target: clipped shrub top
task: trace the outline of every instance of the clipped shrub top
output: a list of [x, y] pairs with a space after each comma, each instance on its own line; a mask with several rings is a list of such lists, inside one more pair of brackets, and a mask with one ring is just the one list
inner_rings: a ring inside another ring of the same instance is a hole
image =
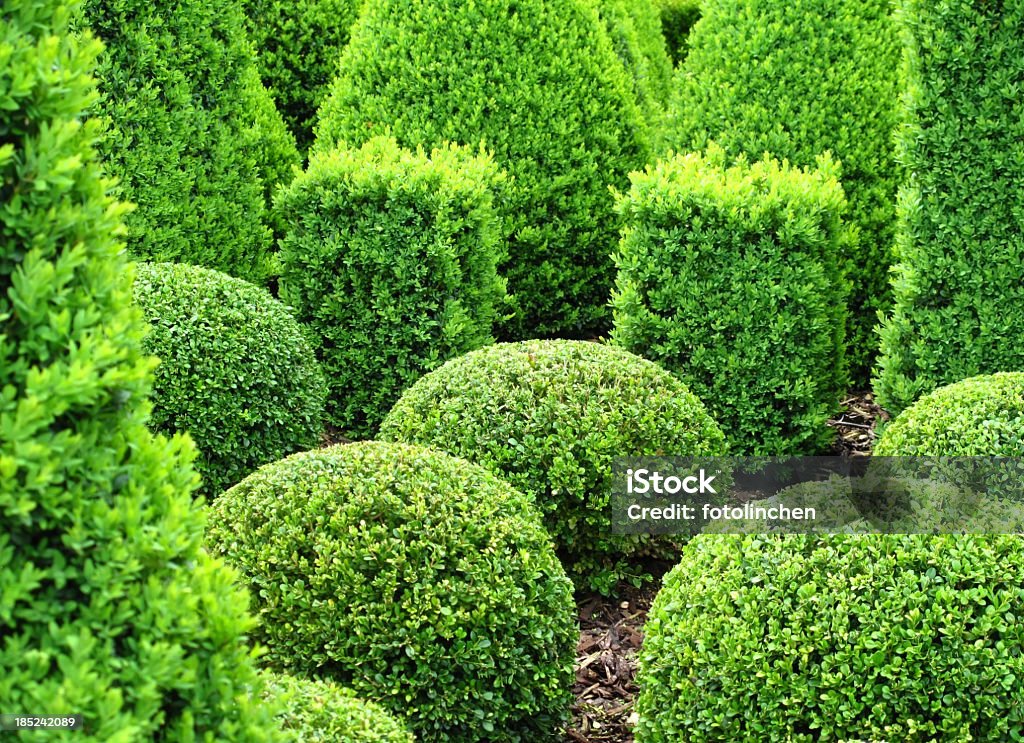
[[265, 697], [274, 699], [284, 707], [278, 718], [283, 728], [296, 743], [309, 741], [329, 743], [414, 743], [414, 737], [399, 720], [374, 703], [358, 699], [353, 692], [328, 681], [301, 678], [283, 674], [267, 673]]
[[1011, 740], [1023, 732], [1024, 625], [1016, 617], [1024, 592], [1019, 575], [1024, 567], [1024, 541], [1018, 536], [840, 536], [700, 536], [686, 545], [681, 563], [667, 576], [649, 614], [640, 656], [637, 743], [740, 740], [808, 742], [822, 740]]
[[874, 448], [875, 456], [967, 457], [974, 456], [1003, 457], [1024, 457], [1024, 373], [1008, 372], [970, 378], [938, 389], [921, 398], [886, 426]]
[[280, 296], [296, 309], [299, 319], [319, 336], [318, 351], [331, 391], [328, 412], [333, 423], [355, 437], [371, 435], [400, 393], [422, 375], [452, 357], [493, 342], [492, 326], [505, 300], [505, 282], [495, 273], [502, 233], [492, 202], [505, 180], [489, 157], [456, 147], [437, 148], [429, 155], [400, 149], [394, 139], [380, 137], [367, 142], [361, 149], [312, 154], [309, 168], [281, 193], [276, 206], [290, 229], [281, 244]]
[[497, 164], [512, 176], [509, 193], [500, 210], [508, 219], [506, 259], [500, 267], [517, 302], [518, 315], [503, 327], [510, 337], [562, 333], [582, 334], [608, 325], [607, 297], [613, 273], [609, 255], [618, 231], [608, 184], [624, 186], [628, 172], [645, 162], [649, 151], [646, 131], [627, 76], [591, 3], [574, 0], [480, 0], [471, 4], [460, 0], [382, 0], [367, 4], [342, 57], [340, 73], [320, 111], [314, 150], [329, 151], [340, 141], [356, 146], [375, 136], [390, 133], [403, 147], [434, 147], [449, 141], [492, 151]]
[[380, 438], [423, 444], [472, 460], [495, 472], [532, 497], [544, 515], [557, 545], [565, 551], [570, 570], [594, 577], [607, 562], [637, 549], [637, 538], [610, 535], [609, 505], [613, 457], [657, 454], [691, 456], [722, 454], [725, 447], [722, 433], [700, 402], [683, 384], [655, 364], [616, 348], [583, 341], [531, 341], [490, 346], [453, 360], [429, 374], [406, 391], [382, 424]]
[[205, 517], [190, 497], [198, 478], [189, 463], [195, 452], [185, 439], [154, 436], [145, 429], [153, 361], [140, 350], [145, 324], [131, 304], [131, 268], [122, 255], [126, 206], [112, 199], [113, 181], [104, 178], [96, 148], [102, 125], [84, 114], [97, 97], [91, 73], [101, 46], [90, 35], [72, 29], [79, 3], [53, 0], [6, 0], [0, 8], [0, 296], [0, 640], [0, 708], [6, 713], [83, 716], [85, 729], [65, 735], [99, 741], [208, 740], [265, 743], [282, 739], [273, 732], [272, 711], [252, 701], [261, 688], [244, 635], [253, 625], [232, 571], [200, 549]]
[[364, 442], [298, 454], [263, 468], [215, 500], [208, 543], [247, 576], [261, 621], [258, 636], [269, 645], [268, 662], [276, 668], [329, 677], [406, 718], [419, 739], [435, 741], [536, 741], [552, 739], [568, 711], [576, 640], [572, 589], [528, 498], [480, 467], [445, 454], [407, 445]]
[[138, 264], [133, 296], [151, 326], [143, 348], [162, 360], [155, 373], [151, 428], [166, 432], [189, 432], [201, 453], [196, 467], [203, 476], [202, 493], [216, 495], [261, 465], [319, 444], [326, 391], [325, 380], [303, 331], [288, 310], [264, 289], [213, 270], [182, 264], [142, 264]]

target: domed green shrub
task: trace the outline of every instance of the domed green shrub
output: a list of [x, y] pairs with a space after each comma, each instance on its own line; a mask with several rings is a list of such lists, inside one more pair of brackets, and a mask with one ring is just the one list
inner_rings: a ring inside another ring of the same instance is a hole
[[266, 674], [266, 697], [284, 705], [283, 711], [278, 717], [285, 731], [298, 743], [314, 742], [333, 743], [414, 743], [414, 738], [404, 725], [378, 705], [358, 699], [351, 691], [326, 681], [305, 679], [281, 674]]
[[243, 0], [249, 35], [256, 47], [258, 65], [263, 81], [277, 102], [283, 117], [298, 141], [299, 148], [304, 151], [312, 144], [312, 131], [316, 112], [338, 70], [338, 63], [349, 37], [349, 31], [358, 16], [364, 0]]
[[860, 235], [842, 246], [844, 270], [852, 280], [847, 333], [852, 375], [859, 384], [867, 383], [877, 343], [874, 328], [879, 310], [888, 308], [891, 301], [888, 279], [895, 219], [894, 206], [899, 173], [891, 141], [896, 122], [899, 91], [899, 43], [888, 0], [701, 0], [701, 18], [688, 38], [690, 51], [682, 67], [677, 91], [666, 128], [667, 144], [679, 151], [704, 150], [712, 140], [722, 146], [730, 156], [745, 154], [753, 162], [766, 153], [804, 169], [814, 167], [819, 155], [828, 150], [842, 165], [842, 184], [849, 203], [849, 220]]
[[642, 743], [751, 740], [795, 743], [825, 740], [1015, 740], [1024, 735], [1024, 624], [1017, 618], [1023, 597], [1024, 541], [1020, 537], [839, 535], [835, 536], [701, 536], [688, 543], [681, 562], [666, 578], [649, 615], [639, 661], [636, 741]]
[[380, 438], [423, 444], [480, 463], [532, 497], [546, 518], [547, 525], [573, 576], [590, 579], [596, 588], [608, 589], [610, 580], [634, 568], [621, 560], [647, 544], [643, 536], [612, 536], [609, 510], [613, 458], [644, 455], [695, 456], [724, 454], [723, 434], [698, 399], [664, 369], [620, 349], [582, 341], [533, 341], [490, 346], [453, 360], [415, 383], [399, 400], [381, 426]]
[[846, 284], [840, 273], [839, 248], [844, 232], [839, 220], [845, 205], [831, 162], [819, 160], [820, 170], [807, 173], [767, 159], [750, 165], [742, 161], [728, 167], [722, 150], [711, 148], [707, 157], [696, 154], [679, 156], [633, 175], [633, 188], [618, 200], [625, 226], [619, 252], [613, 340], [629, 350], [658, 362], [678, 376], [706, 404], [737, 454], [776, 456], [819, 453], [834, 434], [825, 424], [845, 389], [844, 329]]
[[496, 276], [500, 232], [492, 201], [502, 179], [490, 159], [456, 148], [437, 149], [429, 156], [400, 149], [393, 139], [374, 138], [361, 149], [312, 154], [309, 168], [281, 194], [277, 207], [290, 228], [281, 245], [280, 297], [296, 309], [297, 317], [318, 336], [318, 353], [331, 390], [328, 413], [333, 423], [355, 436], [371, 435], [402, 391], [422, 375], [452, 357], [493, 342], [492, 329], [499, 307], [505, 302], [505, 283]]
[[330, 678], [407, 719], [419, 740], [499, 743], [555, 740], [558, 727], [568, 713], [577, 635], [571, 586], [529, 499], [482, 468], [439, 452], [404, 445], [364, 442], [294, 455], [260, 470], [215, 500], [208, 544], [245, 573], [261, 620], [258, 636], [269, 645], [267, 660], [275, 668]]
[[391, 133], [403, 147], [434, 147], [452, 141], [476, 149], [482, 142], [511, 177], [509, 192], [499, 207], [506, 220], [507, 245], [499, 268], [516, 300], [517, 315], [503, 325], [504, 336], [515, 339], [550, 334], [585, 335], [608, 328], [607, 302], [614, 272], [610, 257], [619, 227], [608, 186], [625, 187], [628, 173], [648, 160], [648, 135], [627, 77], [592, 3], [576, 0], [479, 0], [470, 4], [461, 0], [381, 0], [367, 4], [342, 58], [340, 74], [320, 111], [315, 149], [325, 153], [342, 141], [356, 146], [377, 135]]
[[291, 167], [299, 162], [294, 141], [260, 81], [253, 50], [245, 34], [243, 14], [238, 0], [205, 0], [201, 2], [171, 2], [167, 0], [85, 0], [83, 20], [107, 46], [96, 75], [102, 96], [95, 110], [109, 121], [101, 151], [112, 175], [120, 178], [123, 197], [139, 206], [127, 217], [129, 251], [141, 259], [195, 263], [259, 283], [272, 271], [273, 233], [269, 210], [272, 187], [291, 179]]
[[311, 448], [319, 444], [327, 388], [323, 375], [303, 332], [287, 309], [262, 288], [209, 269], [182, 264], [138, 264], [133, 296], [151, 326], [143, 346], [145, 351], [162, 359], [155, 373], [151, 427], [162, 432], [189, 432], [201, 453], [197, 467], [203, 477], [203, 493], [213, 497], [260, 466], [294, 452]]
[[881, 353], [874, 383], [879, 402], [893, 412], [901, 411], [921, 395], [940, 386], [980, 374], [1024, 370], [1024, 239], [1021, 228], [1024, 193], [1024, 103], [1017, 91], [1024, 85], [1024, 4], [1017, 2], [961, 3], [938, 0], [934, 2], [901, 2], [899, 16], [906, 44], [907, 90], [897, 142], [900, 158], [912, 175], [900, 191], [894, 281], [895, 306], [881, 329]]
[[95, 149], [102, 126], [83, 114], [97, 97], [91, 73], [101, 45], [71, 27], [80, 5], [52, 0], [6, 0], [0, 7], [0, 304], [0, 644], [0, 709], [6, 714], [82, 715], [84, 729], [64, 734], [49, 731], [32, 740], [271, 742], [282, 738], [272, 733], [272, 710], [253, 702], [261, 687], [244, 634], [252, 627], [244, 593], [234, 585], [235, 573], [200, 549], [205, 518], [190, 496], [198, 478], [189, 463], [195, 452], [185, 439], [153, 436], [146, 427], [153, 360], [140, 351], [144, 321], [131, 306], [130, 267], [122, 256], [125, 206], [113, 200]]
[[688, 38], [693, 26], [701, 16], [701, 5], [704, 0], [654, 0], [653, 4], [659, 12], [661, 27], [661, 32], [665, 40], [666, 49], [674, 66], [679, 64], [685, 58], [688, 52]]

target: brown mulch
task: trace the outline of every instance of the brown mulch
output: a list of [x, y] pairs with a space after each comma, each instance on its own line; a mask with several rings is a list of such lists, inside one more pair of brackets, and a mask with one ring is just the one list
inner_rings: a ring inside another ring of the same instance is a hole
[[838, 434], [834, 447], [834, 453], [839, 456], [866, 456], [870, 454], [874, 445], [879, 424], [890, 420], [890, 414], [876, 403], [872, 392], [850, 392], [841, 404], [842, 410], [836, 417], [829, 421], [828, 425], [836, 430]]

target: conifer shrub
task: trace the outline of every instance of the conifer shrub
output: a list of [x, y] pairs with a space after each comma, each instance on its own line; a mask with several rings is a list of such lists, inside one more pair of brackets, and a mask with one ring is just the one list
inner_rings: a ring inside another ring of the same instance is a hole
[[903, 122], [897, 137], [899, 156], [910, 174], [899, 193], [894, 284], [895, 305], [881, 328], [881, 350], [874, 385], [879, 402], [895, 414], [937, 387], [981, 374], [1024, 370], [1024, 236], [1020, 230], [1024, 203], [1024, 104], [1016, 91], [1024, 84], [1024, 5], [1015, 2], [957, 3], [902, 2], [898, 16], [904, 37], [907, 91], [903, 98]]
[[262, 84], [238, 0], [209, 0], [183, 3], [166, 0], [85, 0], [83, 21], [107, 46], [97, 71], [101, 98], [94, 110], [109, 122], [101, 150], [111, 174], [120, 178], [123, 197], [139, 206], [127, 219], [129, 252], [145, 260], [184, 262], [207, 266], [259, 284], [273, 271], [274, 228], [269, 209], [273, 187], [291, 179], [291, 169], [299, 160], [294, 141]]
[[878, 343], [874, 331], [878, 311], [890, 307], [889, 278], [899, 169], [891, 139], [897, 120], [899, 91], [899, 39], [888, 0], [701, 0], [701, 18], [688, 39], [690, 50], [681, 70], [677, 92], [666, 125], [667, 145], [681, 152], [703, 150], [714, 140], [731, 156], [745, 154], [752, 162], [767, 153], [801, 168], [813, 168], [819, 155], [828, 150], [842, 166], [842, 184], [849, 203], [848, 221], [856, 228], [856, 238], [843, 245], [844, 268], [851, 280], [847, 334], [852, 376], [861, 386], [867, 384]]
[[499, 268], [515, 298], [515, 316], [502, 323], [502, 336], [512, 339], [560, 333], [583, 337], [608, 327], [608, 295], [614, 274], [610, 256], [619, 229], [609, 185], [625, 187], [628, 173], [648, 160], [648, 133], [625, 72], [592, 3], [578, 0], [482, 0], [470, 4], [459, 0], [384, 0], [367, 4], [341, 60], [341, 71], [319, 113], [315, 150], [325, 153], [342, 141], [356, 146], [377, 135], [391, 133], [402, 147], [435, 147], [450, 141], [477, 149], [482, 142], [511, 177], [508, 195], [499, 206], [507, 221], [507, 241]]
[[303, 152], [311, 145], [316, 112], [337, 72], [341, 54], [348, 42], [349, 31], [358, 16], [364, 0], [243, 0], [247, 21], [247, 29], [257, 51], [257, 60], [262, 80], [277, 103], [282, 116]]
[[666, 49], [673, 64], [677, 66], [684, 60], [688, 52], [688, 38], [693, 26], [699, 19], [701, 15], [701, 0], [655, 0], [654, 4], [659, 12], [662, 35], [665, 40]]
[[505, 285], [495, 272], [501, 241], [500, 224], [493, 206], [495, 190], [501, 193], [503, 178], [489, 158], [454, 146], [435, 150], [429, 155], [401, 150], [393, 139], [375, 138], [359, 149], [312, 154], [309, 168], [281, 194], [277, 207], [290, 228], [281, 245], [280, 295], [317, 337], [318, 353], [329, 383], [329, 420], [353, 436], [371, 435], [403, 390], [423, 374], [455, 356], [493, 342], [492, 327], [506, 300]]
[[1024, 541], [1017, 536], [931, 536], [855, 535], [780, 536], [700, 536], [685, 546], [682, 562], [667, 576], [648, 617], [640, 656], [637, 743], [740, 740], [802, 742], [829, 740], [1014, 740], [1024, 734], [1024, 625], [1017, 616], [1024, 593], [1020, 577], [1024, 564]]
[[723, 150], [712, 147], [707, 155], [680, 155], [633, 175], [633, 186], [617, 203], [625, 225], [616, 260], [620, 269], [613, 301], [615, 312], [614, 342], [669, 369], [706, 404], [737, 455], [776, 456], [819, 453], [832, 436], [825, 424], [845, 389], [844, 328], [846, 282], [841, 274], [839, 248], [845, 234], [840, 220], [845, 204], [832, 161], [820, 158], [818, 171], [804, 172], [773, 160], [727, 165]]
[[298, 454], [264, 467], [221, 496], [213, 503], [208, 543], [247, 577], [261, 622], [258, 635], [269, 647], [266, 661], [275, 669], [330, 678], [406, 719], [419, 740], [499, 743], [554, 740], [569, 707], [577, 634], [571, 585], [528, 498], [481, 467], [436, 451], [398, 444], [362, 442]]
[[636, 575], [638, 568], [627, 558], [658, 550], [646, 536], [611, 535], [610, 502], [613, 458], [645, 455], [696, 456], [724, 454], [723, 434], [697, 398], [685, 386], [657, 365], [617, 348], [581, 341], [533, 341], [489, 346], [453, 360], [424, 377], [405, 392], [382, 424], [380, 438], [430, 446], [481, 464], [534, 498], [573, 578], [607, 592], [618, 578]]
[[414, 743], [414, 738], [401, 722], [378, 705], [358, 699], [351, 691], [328, 681], [301, 678], [284, 674], [266, 674], [266, 697], [275, 699], [284, 708], [278, 716], [283, 728], [296, 743]]
[[213, 497], [262, 465], [319, 444], [327, 389], [323, 374], [303, 330], [289, 312], [264, 289], [213, 270], [185, 264], [141, 264], [137, 265], [134, 296], [151, 328], [143, 343], [144, 350], [162, 360], [155, 373], [151, 428], [166, 433], [189, 432], [201, 453], [196, 465], [203, 478], [202, 493]]
[[245, 636], [252, 626], [245, 593], [234, 584], [236, 573], [201, 549], [205, 517], [190, 495], [198, 479], [190, 463], [195, 451], [186, 439], [152, 435], [146, 427], [153, 361], [140, 350], [144, 321], [131, 305], [131, 271], [122, 254], [126, 206], [111, 198], [113, 183], [101, 171], [96, 149], [100, 123], [83, 115], [97, 99], [92, 74], [100, 44], [71, 26], [80, 5], [56, 0], [6, 0], [0, 8], [0, 298], [0, 640], [0, 708], [7, 714], [82, 715], [84, 729], [48, 737], [94, 741], [276, 741], [272, 709], [251, 701], [262, 689]]

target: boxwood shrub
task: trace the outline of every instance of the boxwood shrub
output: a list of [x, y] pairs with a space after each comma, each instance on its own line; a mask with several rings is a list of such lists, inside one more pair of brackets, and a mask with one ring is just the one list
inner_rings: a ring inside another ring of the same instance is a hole
[[839, 246], [845, 235], [840, 219], [845, 205], [832, 163], [826, 158], [819, 160], [819, 170], [806, 173], [767, 159], [749, 165], [742, 160], [729, 167], [722, 149], [712, 147], [706, 155], [680, 155], [633, 175], [633, 188], [618, 200], [625, 225], [619, 252], [613, 340], [626, 349], [656, 361], [675, 373], [708, 407], [737, 454], [775, 456], [819, 453], [833, 434], [825, 424], [845, 389], [844, 328], [846, 283], [840, 269]]
[[270, 647], [266, 659], [276, 669], [329, 678], [405, 717], [419, 740], [504, 743], [554, 740], [569, 707], [577, 634], [571, 585], [528, 498], [477, 465], [421, 447], [375, 442], [362, 442], [294, 455], [263, 468], [215, 500], [208, 540], [212, 550], [240, 569], [248, 581], [261, 622], [258, 637]]
[[740, 740], [806, 742], [822, 740], [1014, 740], [1024, 735], [1024, 625], [1017, 616], [1024, 596], [1024, 540], [1017, 536], [886, 536], [882, 535], [750, 536], [699, 536], [685, 547], [682, 561], [666, 578], [649, 615], [640, 656], [637, 743]]
[[353, 692], [328, 681], [302, 678], [284, 674], [266, 673], [266, 697], [284, 707], [278, 716], [281, 726], [295, 743], [317, 742], [328, 743], [414, 743], [414, 737], [399, 720], [374, 703], [358, 699]]
[[294, 141], [260, 80], [239, 0], [205, 0], [201, 2], [171, 2], [167, 0], [85, 0], [83, 21], [107, 45], [97, 72], [101, 97], [94, 110], [108, 120], [101, 151], [112, 175], [119, 177], [123, 197], [139, 206], [127, 218], [129, 252], [145, 260], [188, 262], [213, 268], [259, 283], [272, 272], [273, 230], [281, 231], [269, 214], [272, 188], [291, 179], [291, 169], [299, 160]]
[[196, 465], [203, 478], [202, 492], [213, 497], [263, 464], [319, 444], [327, 387], [322, 373], [303, 331], [287, 309], [264, 289], [213, 270], [184, 264], [142, 264], [137, 267], [134, 296], [151, 328], [143, 343], [144, 350], [162, 360], [155, 373], [151, 427], [163, 432], [189, 432], [201, 453]]
[[695, 456], [724, 454], [723, 434], [700, 402], [684, 385], [655, 364], [616, 348], [583, 341], [531, 341], [490, 346], [453, 360], [419, 380], [399, 400], [381, 426], [380, 438], [426, 445], [480, 463], [532, 497], [539, 507], [573, 577], [608, 591], [615, 578], [635, 574], [636, 567], [621, 558], [651, 549], [645, 537], [611, 535], [609, 509], [613, 457], [663, 455]]
[[281, 246], [280, 294], [317, 337], [318, 354], [327, 376], [330, 393], [328, 413], [332, 422], [354, 436], [371, 435], [402, 391], [422, 375], [452, 357], [492, 342], [492, 326], [506, 299], [505, 284], [495, 273], [501, 234], [493, 204], [495, 190], [501, 188], [502, 178], [491, 160], [454, 147], [435, 150], [429, 155], [401, 150], [393, 139], [375, 138], [360, 149], [312, 154], [309, 168], [282, 193], [277, 206], [290, 228]]
[[899, 17], [905, 42], [905, 62], [908, 87], [903, 99], [903, 124], [898, 132], [897, 149], [911, 176], [900, 189], [893, 310], [881, 329], [881, 351], [875, 383], [879, 402], [895, 414], [934, 388], [976, 375], [1024, 369], [1024, 235], [1021, 231], [1024, 190], [1024, 101], [1016, 92], [1024, 83], [1024, 5], [1013, 2], [961, 3], [939, 0], [935, 2], [901, 2]]
[[190, 497], [198, 478], [189, 463], [195, 453], [188, 440], [151, 435], [146, 426], [153, 361], [140, 350], [144, 322], [131, 304], [130, 269], [123, 255], [125, 205], [112, 199], [113, 181], [103, 176], [96, 148], [102, 125], [84, 114], [97, 97], [92, 72], [101, 45], [74, 27], [80, 4], [55, 0], [6, 0], [0, 7], [0, 312], [0, 682], [0, 708], [6, 714], [83, 715], [83, 731], [27, 734], [32, 740], [273, 742], [282, 739], [272, 731], [272, 710], [252, 701], [261, 686], [245, 636], [253, 624], [233, 571], [201, 549], [205, 517]]
[[403, 147], [437, 147], [448, 141], [492, 151], [497, 164], [511, 175], [509, 194], [499, 206], [508, 223], [501, 270], [515, 299], [516, 315], [501, 325], [506, 340], [566, 333], [582, 338], [609, 325], [608, 297], [614, 273], [610, 255], [619, 229], [608, 184], [625, 187], [628, 173], [646, 162], [649, 152], [648, 134], [624, 69], [591, 2], [576, 0], [478, 0], [470, 4], [462, 0], [381, 0], [367, 4], [343, 55], [340, 73], [319, 113], [315, 150], [326, 153], [341, 140], [356, 147], [374, 136], [391, 133]]
[[900, 90], [899, 65], [900, 43], [888, 0], [701, 0], [701, 18], [688, 39], [690, 51], [682, 67], [677, 91], [666, 126], [667, 144], [679, 151], [703, 150], [713, 140], [733, 156], [743, 154], [755, 161], [766, 153], [804, 169], [815, 167], [817, 156], [828, 150], [842, 165], [842, 184], [849, 202], [848, 218], [860, 235], [842, 246], [844, 267], [852, 282], [849, 304], [848, 343], [853, 379], [866, 386], [877, 346], [877, 311], [890, 307], [889, 277], [899, 171], [892, 144]]

